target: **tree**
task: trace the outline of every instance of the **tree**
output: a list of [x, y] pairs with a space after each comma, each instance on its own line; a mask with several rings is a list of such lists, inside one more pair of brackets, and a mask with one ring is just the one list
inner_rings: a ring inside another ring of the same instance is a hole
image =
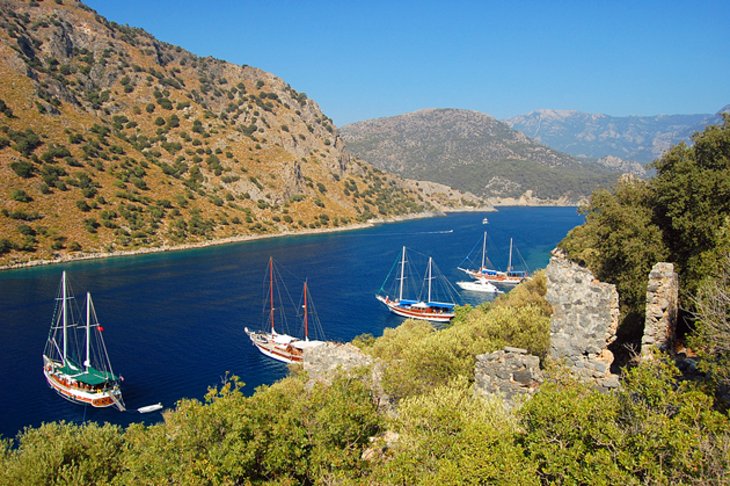
[[691, 344], [701, 358], [700, 368], [708, 373], [712, 382], [726, 392], [730, 389], [730, 253], [726, 253], [716, 274], [708, 278], [701, 284], [694, 301], [696, 324], [696, 332], [692, 339]]
[[730, 115], [725, 114], [723, 126], [711, 126], [693, 136], [694, 145], [690, 147], [682, 144], [675, 147], [654, 163], [658, 175], [652, 182], [655, 201], [655, 222], [662, 228], [665, 242], [671, 253], [672, 261], [677, 263], [683, 285], [680, 295], [686, 299], [698, 288], [703, 277], [713, 272], [718, 263], [715, 259], [708, 260], [706, 253], [712, 252], [718, 243], [717, 229], [723, 225], [726, 217], [730, 216]]
[[588, 267], [599, 280], [615, 284], [619, 293], [622, 316], [626, 326], [643, 320], [647, 276], [656, 262], [665, 261], [669, 253], [665, 245], [661, 228], [653, 222], [653, 192], [648, 182], [632, 178], [623, 178], [617, 185], [613, 193], [606, 190], [598, 190], [592, 194], [589, 204], [581, 209], [586, 216], [586, 223], [572, 230], [559, 245], [572, 260]]

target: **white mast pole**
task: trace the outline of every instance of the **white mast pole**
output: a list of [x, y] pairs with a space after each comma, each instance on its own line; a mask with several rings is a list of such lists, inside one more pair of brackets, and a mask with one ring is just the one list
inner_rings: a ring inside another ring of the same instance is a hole
[[92, 301], [90, 292], [87, 292], [86, 320], [86, 358], [84, 364], [87, 371], [90, 365], [90, 317]]
[[401, 273], [399, 292], [399, 301], [402, 300], [403, 296], [403, 290], [404, 272], [406, 253], [406, 248], [404, 245], [402, 251]]
[[67, 364], [66, 363], [67, 355], [67, 308], [66, 295], [67, 291], [66, 286], [66, 273], [67, 272], [63, 271], [62, 276], [62, 282], [63, 304], [62, 312], [63, 314], [63, 365]]
[[508, 265], [507, 270], [508, 274], [511, 270], [512, 264], [511, 266], [512, 258], [512, 253], [513, 241], [511, 237], [510, 239], [510, 247]]
[[273, 289], [273, 257], [270, 257], [269, 265], [270, 281], [270, 313], [271, 329], [271, 333], [273, 334], [275, 333], [274, 322], [275, 317]]
[[308, 336], [308, 318], [307, 295], [307, 282], [305, 279], [304, 286], [304, 290], [303, 294], [304, 306], [303, 304], [304, 310], [304, 323], [305, 337], [305, 341], [309, 341]]
[[429, 257], [428, 274], [428, 302], [431, 302], [431, 290], [432, 270], [432, 257]]
[[482, 256], [481, 269], [485, 268], [486, 249], [487, 239], [487, 233], [485, 230], [484, 234], [483, 247]]

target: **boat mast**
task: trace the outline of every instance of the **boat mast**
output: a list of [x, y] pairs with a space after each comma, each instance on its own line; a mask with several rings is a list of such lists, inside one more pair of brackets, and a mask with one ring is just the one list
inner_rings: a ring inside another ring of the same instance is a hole
[[304, 286], [303, 296], [304, 306], [303, 304], [304, 312], [304, 323], [305, 341], [309, 341], [308, 336], [308, 317], [307, 294], [307, 282], [305, 279]]
[[86, 318], [86, 358], [84, 362], [87, 372], [90, 365], [90, 322], [91, 300], [91, 296], [90, 292], [87, 292]]
[[511, 272], [512, 266], [512, 253], [513, 241], [511, 237], [510, 239], [510, 243], [509, 258], [508, 262], [507, 271], [508, 273]]
[[275, 331], [274, 326], [274, 311], [273, 288], [273, 257], [270, 257], [269, 265], [270, 281], [270, 316], [271, 328], [271, 332], [273, 335]]
[[486, 251], [487, 237], [487, 233], [485, 230], [484, 235], [483, 246], [482, 257], [481, 268], [484, 269], [485, 267]]
[[63, 317], [63, 365], [66, 366], [67, 352], [67, 306], [66, 297], [67, 293], [66, 284], [66, 273], [67, 272], [63, 271], [62, 276], [62, 281], [63, 305], [62, 309]]
[[428, 302], [431, 302], [431, 290], [432, 270], [432, 257], [429, 257], [428, 270]]
[[399, 301], [402, 300], [403, 296], [404, 270], [405, 266], [406, 259], [405, 261], [406, 255], [406, 248], [404, 245], [402, 251], [401, 272], [400, 282], [399, 295]]

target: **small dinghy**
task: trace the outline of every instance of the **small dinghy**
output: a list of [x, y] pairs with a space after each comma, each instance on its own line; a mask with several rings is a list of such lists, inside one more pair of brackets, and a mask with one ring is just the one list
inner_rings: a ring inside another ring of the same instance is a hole
[[156, 403], [158, 404], [154, 404], [138, 408], [137, 411], [140, 413], [148, 413], [160, 410], [164, 407], [163, 406], [161, 402]]

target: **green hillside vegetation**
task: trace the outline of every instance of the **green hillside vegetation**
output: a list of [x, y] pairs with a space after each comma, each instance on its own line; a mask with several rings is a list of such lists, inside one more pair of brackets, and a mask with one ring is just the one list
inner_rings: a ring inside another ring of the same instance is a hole
[[[259, 69], [198, 57], [178, 47], [163, 43], [141, 30], [109, 22], [77, 1], [37, 2], [8, 1], [0, 4], [0, 181], [0, 265], [102, 252], [126, 251], [207, 241], [224, 238], [329, 228], [435, 209], [429, 196], [415, 186], [344, 153], [336, 128], [315, 102], [280, 79]], [[460, 206], [465, 201], [456, 190], [451, 198], [441, 193], [437, 206]]]
[[440, 330], [410, 321], [376, 339], [361, 335], [356, 344], [385, 362], [384, 386], [395, 402], [393, 413], [381, 412], [366, 371], [336, 378], [329, 384], [308, 385], [306, 373], [299, 371], [273, 385], [260, 387], [247, 398], [235, 376], [209, 391], [203, 402], [185, 399], [164, 414], [164, 422], [149, 426], [135, 424], [124, 429], [112, 425], [53, 423], [23, 430], [14, 443], [6, 439], [0, 452], [0, 484], [335, 484], [580, 484], [723, 484], [729, 464], [730, 419], [713, 408], [713, 399], [701, 382], [678, 381], [679, 372], [669, 361], [660, 359], [627, 371], [620, 390], [606, 394], [571, 380], [558, 365], [546, 362], [548, 378], [539, 391], [517, 411], [506, 411], [499, 400], [475, 396], [472, 387], [475, 354], [496, 350], [507, 344], [525, 346], [544, 357], [547, 349], [549, 307], [544, 299], [544, 275], [539, 275], [533, 283], [520, 286], [492, 304], [461, 309], [453, 325]]

